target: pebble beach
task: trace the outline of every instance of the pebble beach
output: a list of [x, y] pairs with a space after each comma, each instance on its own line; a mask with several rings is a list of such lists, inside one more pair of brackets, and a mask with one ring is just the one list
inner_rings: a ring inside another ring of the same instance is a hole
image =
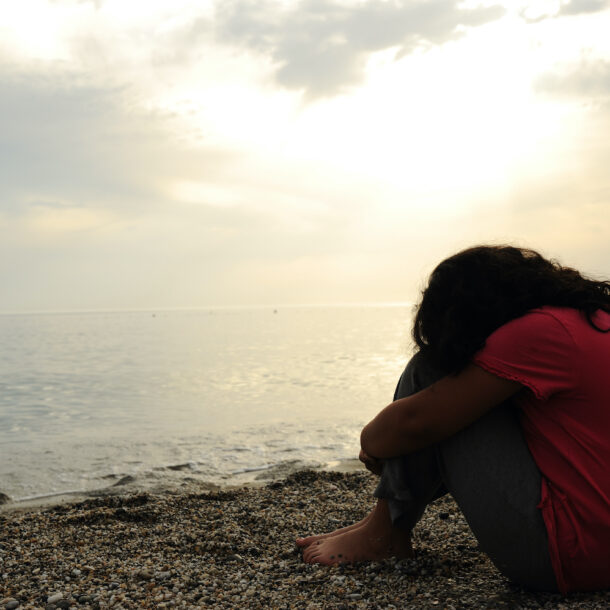
[[205, 489], [191, 485], [156, 493], [119, 490], [115, 493], [76, 502], [26, 509], [6, 504], [0, 514], [0, 610], [23, 608], [61, 609], [66, 608], [346, 608], [527, 608], [610, 608], [610, 592], [577, 593], [566, 597], [557, 594], [528, 592], [507, 582], [480, 551], [458, 508], [448, 496], [432, 503], [414, 533], [415, 558], [329, 567], [304, 564], [294, 542], [297, 536], [333, 530], [361, 519], [373, 506], [374, 477], [365, 472], [329, 472], [305, 470], [264, 485], [230, 489]]

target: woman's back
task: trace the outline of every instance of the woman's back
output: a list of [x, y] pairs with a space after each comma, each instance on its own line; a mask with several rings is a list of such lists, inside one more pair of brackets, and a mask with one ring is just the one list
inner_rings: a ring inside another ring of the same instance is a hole
[[[516, 398], [521, 409], [524, 434], [531, 452], [543, 476], [541, 507], [549, 535], [551, 555], [561, 589], [592, 589], [607, 585], [610, 568], [610, 477], [607, 466], [610, 462], [610, 334], [595, 329], [581, 312], [572, 308], [542, 307], [502, 326], [489, 337], [484, 348], [475, 356], [475, 363], [495, 374], [521, 382], [528, 389]], [[593, 320], [598, 328], [610, 328], [610, 314], [599, 310]]]

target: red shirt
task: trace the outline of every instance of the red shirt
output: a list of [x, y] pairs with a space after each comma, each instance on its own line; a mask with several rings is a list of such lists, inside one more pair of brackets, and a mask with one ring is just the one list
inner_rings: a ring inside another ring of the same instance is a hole
[[[579, 311], [569, 308], [543, 307], [509, 322], [490, 335], [483, 349], [474, 356], [474, 363], [491, 373], [523, 384], [527, 389], [517, 394], [516, 400], [521, 409], [521, 421], [525, 437], [532, 455], [542, 474], [541, 500], [539, 504], [548, 533], [550, 555], [560, 591], [604, 589], [610, 586], [610, 333], [597, 332]], [[604, 329], [610, 327], [610, 315], [599, 310], [594, 318], [597, 326]]]

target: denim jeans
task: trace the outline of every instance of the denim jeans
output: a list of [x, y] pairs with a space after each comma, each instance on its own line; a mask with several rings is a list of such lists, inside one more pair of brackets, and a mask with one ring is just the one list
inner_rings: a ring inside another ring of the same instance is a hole
[[[532, 589], [556, 591], [557, 586], [549, 555], [547, 532], [538, 506], [541, 491], [541, 475], [528, 449], [517, 416], [516, 408], [509, 401], [496, 407], [468, 427], [442, 442], [414, 453], [385, 461], [376, 496], [387, 500], [393, 524], [411, 531], [430, 502], [449, 492], [455, 500], [483, 550], [501, 572], [512, 581]], [[442, 376], [417, 354], [409, 363], [399, 381], [394, 399], [406, 397], [428, 386]]]

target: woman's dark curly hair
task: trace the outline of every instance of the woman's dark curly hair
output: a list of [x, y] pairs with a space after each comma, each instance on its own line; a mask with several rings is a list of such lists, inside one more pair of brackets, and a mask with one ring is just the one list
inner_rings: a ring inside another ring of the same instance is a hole
[[610, 313], [610, 281], [597, 281], [584, 277], [576, 270], [562, 266], [532, 250], [509, 246], [476, 246], [460, 252], [440, 263], [431, 274], [427, 288], [423, 291], [421, 301], [417, 307], [413, 329], [413, 338], [423, 355], [447, 374], [460, 372], [483, 345], [492, 332], [507, 322], [523, 315], [531, 309], [547, 305], [571, 307], [582, 311], [592, 326], [603, 333], [609, 331], [595, 326], [592, 315], [600, 309]]

